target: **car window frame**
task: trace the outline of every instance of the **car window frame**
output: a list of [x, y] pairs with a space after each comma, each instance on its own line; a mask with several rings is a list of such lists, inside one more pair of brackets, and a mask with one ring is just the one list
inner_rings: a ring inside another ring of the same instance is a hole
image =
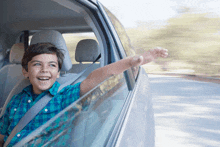
[[[118, 51], [120, 59], [126, 58], [127, 56], [125, 52], [124, 48], [116, 31], [114, 27], [105, 10], [103, 7], [103, 5], [98, 1], [97, 0], [97, 5], [99, 9], [100, 13], [101, 11], [102, 16], [104, 19], [105, 23], [106, 23], [108, 28], [115, 43], [117, 51]], [[129, 90], [130, 91], [132, 91], [134, 89], [135, 83], [135, 78], [134, 76], [131, 68], [130, 68], [124, 72], [126, 80]]]
[[114, 62], [119, 60], [122, 59], [120, 56], [121, 51], [118, 51], [117, 48], [116, 44], [112, 35], [111, 31], [102, 14], [102, 13], [99, 8], [97, 4], [98, 3], [96, 3], [92, 1], [81, 1], [77, 2], [79, 3], [83, 6], [87, 8], [86, 11], [88, 10], [90, 15], [91, 18], [97, 29], [99, 33], [99, 34], [103, 34], [101, 36], [102, 41], [105, 45], [104, 48], [105, 46], [104, 52], [105, 50], [105, 57], [109, 59], [107, 59], [105, 61], [105, 65], [107, 65]]
[[[96, 29], [97, 29], [97, 32], [93, 30], [95, 34], [96, 35], [100, 34], [99, 35], [100, 37], [101, 43], [103, 43], [104, 58], [103, 65], [104, 66], [109, 64], [112, 63], [111, 57], [112, 53], [111, 49], [115, 47], [113, 46], [112, 46], [112, 41], [110, 37], [110, 35], [108, 29], [105, 24], [98, 9], [96, 4], [92, 2], [88, 1], [77, 1], [78, 6], [79, 5], [86, 11], [90, 18], [86, 18], [92, 20], [94, 24]], [[97, 37], [98, 41], [99, 39], [98, 35]], [[105, 30], [107, 31], [102, 31]], [[110, 42], [111, 42], [111, 43], [107, 43]]]
[[[131, 68], [124, 72], [125, 79], [127, 83], [129, 89], [129, 93], [127, 97], [123, 107], [114, 128], [113, 129], [111, 136], [109, 136], [109, 139], [105, 146], [109, 147], [114, 146], [115, 146], [118, 141], [118, 138], [121, 133], [122, 129], [124, 123], [126, 123], [126, 118], [129, 112], [128, 112], [131, 106], [132, 101], [134, 97], [135, 91], [137, 90], [137, 86], [136, 82], [140, 80], [141, 79], [138, 79], [140, 71], [140, 68], [136, 69], [138, 70], [136, 77], [134, 75]], [[115, 30], [114, 26], [109, 18], [102, 5], [99, 1], [96, 2], [98, 3], [97, 5], [102, 14], [103, 19], [104, 18], [106, 25], [107, 23], [108, 28], [110, 31], [111, 35], [114, 40], [117, 49], [120, 54], [120, 59], [127, 57], [124, 49], [116, 30]]]

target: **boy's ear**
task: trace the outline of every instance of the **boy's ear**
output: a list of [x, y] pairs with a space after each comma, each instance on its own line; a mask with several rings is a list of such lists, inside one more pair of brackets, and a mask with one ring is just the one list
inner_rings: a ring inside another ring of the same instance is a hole
[[22, 72], [25, 78], [26, 78], [30, 77], [28, 75], [28, 73], [22, 66]]

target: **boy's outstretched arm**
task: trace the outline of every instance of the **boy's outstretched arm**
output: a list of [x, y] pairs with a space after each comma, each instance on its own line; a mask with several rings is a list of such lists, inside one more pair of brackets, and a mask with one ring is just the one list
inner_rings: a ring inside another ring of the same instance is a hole
[[126, 58], [110, 64], [103, 67], [99, 68], [95, 70], [91, 73], [88, 76], [81, 84], [80, 87], [80, 94], [81, 96], [90, 90], [103, 81], [113, 75], [115, 75], [119, 74], [123, 72], [131, 67], [137, 66], [141, 65], [146, 64], [154, 60], [159, 57], [163, 57], [164, 58], [168, 56], [168, 50], [164, 49], [157, 47], [159, 48], [152, 49], [144, 53], [145, 54], [129, 57]]

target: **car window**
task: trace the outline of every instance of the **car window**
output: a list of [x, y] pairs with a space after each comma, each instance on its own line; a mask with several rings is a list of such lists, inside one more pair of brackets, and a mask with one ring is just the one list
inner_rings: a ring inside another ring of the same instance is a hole
[[135, 52], [131, 44], [129, 37], [128, 37], [125, 29], [119, 20], [105, 7], [104, 8], [107, 13], [107, 14], [109, 17], [115, 29], [116, 30], [119, 37], [124, 48], [127, 55], [127, 56], [131, 56], [135, 55]]
[[84, 33], [85, 32], [81, 33], [64, 33], [62, 34], [65, 40], [67, 47], [68, 50], [71, 58], [72, 63], [74, 64], [78, 64], [79, 63], [75, 61], [75, 53], [76, 47], [79, 41], [85, 39], [93, 39], [97, 41], [98, 42], [96, 38], [94, 33], [92, 32], [88, 32]]
[[[112, 24], [114, 27], [117, 33], [124, 48], [125, 52], [127, 56], [132, 56], [136, 55], [135, 51], [131, 44], [131, 42], [127, 34], [125, 29], [119, 20], [104, 6], [102, 7], [104, 8], [112, 23]], [[139, 67], [132, 67], [132, 71], [135, 77], [137, 77], [138, 71], [139, 71]]]
[[72, 104], [58, 114], [44, 125], [39, 128], [32, 133], [17, 144], [17, 146], [74, 146], [88, 146], [93, 147], [100, 146], [104, 146], [110, 135], [121, 111], [128, 94], [128, 90], [124, 76], [124, 73], [119, 75], [111, 77], [100, 84], [90, 92], [86, 94], [77, 101]]

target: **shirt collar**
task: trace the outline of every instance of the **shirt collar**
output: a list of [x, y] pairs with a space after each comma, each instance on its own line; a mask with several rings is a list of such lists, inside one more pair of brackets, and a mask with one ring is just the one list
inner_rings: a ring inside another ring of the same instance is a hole
[[[56, 81], [55, 82], [52, 87], [48, 90], [44, 91], [46, 92], [49, 91], [52, 96], [53, 94], [53, 96], [57, 94], [60, 84]], [[32, 96], [32, 85], [30, 85], [25, 88], [22, 90], [24, 91], [30, 96]]]
[[50, 94], [54, 96], [55, 95], [56, 95], [60, 86], [60, 85], [56, 80], [55, 82], [51, 88], [49, 90]]

